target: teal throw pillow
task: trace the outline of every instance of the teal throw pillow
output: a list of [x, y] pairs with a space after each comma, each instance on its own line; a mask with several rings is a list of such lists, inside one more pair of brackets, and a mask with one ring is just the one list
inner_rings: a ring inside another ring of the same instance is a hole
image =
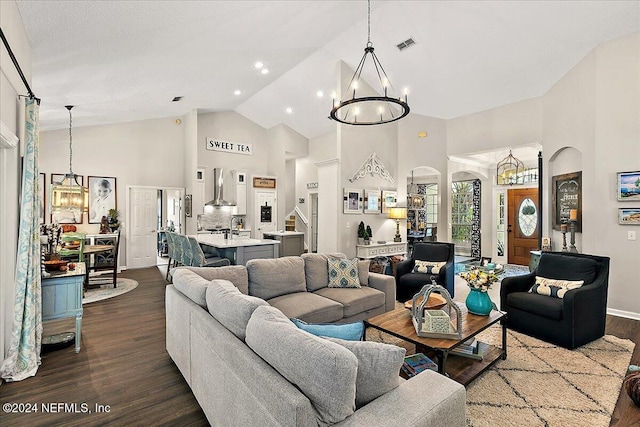
[[359, 279], [358, 262], [358, 258], [350, 259], [341, 259], [328, 257], [327, 262], [329, 279], [328, 288], [359, 288], [361, 287]]
[[320, 337], [327, 337], [336, 338], [349, 341], [361, 341], [364, 334], [364, 322], [359, 322], [340, 324], [333, 324], [329, 323], [321, 324], [310, 324], [295, 318], [289, 319], [300, 329]]

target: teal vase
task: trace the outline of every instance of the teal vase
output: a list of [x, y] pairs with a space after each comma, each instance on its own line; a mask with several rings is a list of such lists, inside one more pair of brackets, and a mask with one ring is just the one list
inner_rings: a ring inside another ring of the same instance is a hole
[[489, 315], [492, 309], [492, 302], [487, 292], [482, 292], [479, 290], [471, 288], [470, 292], [467, 297], [465, 303], [467, 307], [469, 312], [473, 314], [485, 316]]

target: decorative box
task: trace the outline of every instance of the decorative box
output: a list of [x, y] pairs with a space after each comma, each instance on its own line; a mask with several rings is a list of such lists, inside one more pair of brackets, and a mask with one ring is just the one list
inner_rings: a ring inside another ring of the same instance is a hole
[[424, 314], [423, 331], [442, 333], [448, 333], [450, 329], [450, 318], [448, 313], [442, 310], [425, 310]]

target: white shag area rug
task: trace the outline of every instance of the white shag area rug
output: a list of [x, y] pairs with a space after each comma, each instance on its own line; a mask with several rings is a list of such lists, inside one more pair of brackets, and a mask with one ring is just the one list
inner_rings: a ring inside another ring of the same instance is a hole
[[114, 288], [112, 283], [102, 285], [99, 287], [91, 288], [86, 291], [82, 301], [83, 305], [115, 297], [131, 291], [138, 286], [138, 282], [134, 280], [125, 278], [117, 278], [117, 286]]
[[[608, 427], [635, 344], [631, 341], [607, 335], [574, 350], [568, 350], [513, 331], [508, 330], [508, 356], [506, 360], [500, 360], [467, 387], [467, 425], [474, 427], [528, 426], [551, 427]], [[501, 338], [500, 328], [491, 328], [477, 336], [482, 341], [499, 345]]]

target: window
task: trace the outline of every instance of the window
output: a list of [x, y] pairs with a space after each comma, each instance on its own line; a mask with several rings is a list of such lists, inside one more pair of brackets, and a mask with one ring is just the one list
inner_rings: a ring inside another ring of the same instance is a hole
[[496, 238], [497, 244], [497, 256], [504, 256], [505, 242], [505, 193], [499, 193], [497, 201], [497, 234]]
[[438, 221], [438, 184], [427, 184], [425, 190], [425, 201], [426, 219], [426, 223], [436, 225]]
[[456, 247], [456, 254], [460, 255], [471, 256], [471, 233], [473, 214], [473, 188], [472, 181], [459, 181], [452, 183], [452, 240]]

